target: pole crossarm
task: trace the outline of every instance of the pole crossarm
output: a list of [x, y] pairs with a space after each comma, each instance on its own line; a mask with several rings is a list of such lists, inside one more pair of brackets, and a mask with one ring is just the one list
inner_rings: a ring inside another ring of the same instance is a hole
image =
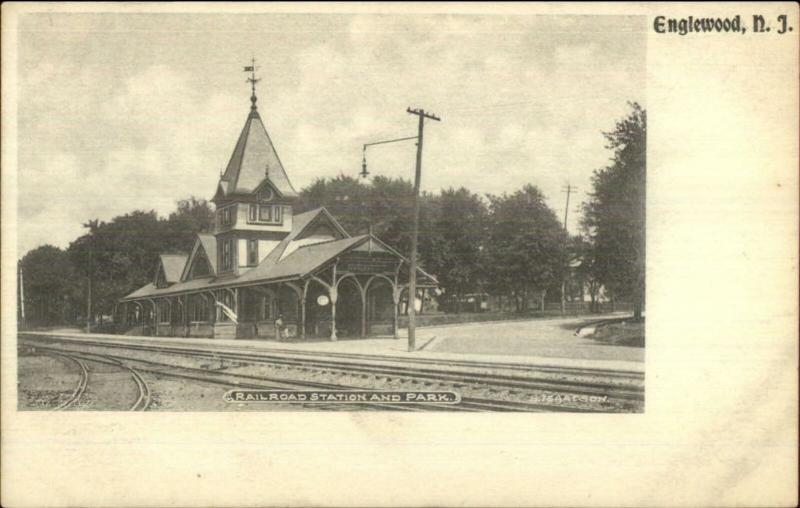
[[437, 121], [441, 121], [441, 118], [431, 113], [426, 112], [422, 109], [413, 109], [409, 107], [407, 110], [408, 113], [418, 115], [425, 118], [431, 119]]
[[372, 142], [363, 144], [363, 150], [365, 151], [367, 147], [375, 145], [392, 143], [397, 142], [410, 140], [414, 140], [418, 139], [418, 136], [411, 136], [409, 137], [399, 138], [395, 139]]

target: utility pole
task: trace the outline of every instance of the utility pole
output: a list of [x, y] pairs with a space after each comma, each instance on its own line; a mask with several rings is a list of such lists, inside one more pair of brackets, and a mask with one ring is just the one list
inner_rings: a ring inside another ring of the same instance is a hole
[[410, 266], [410, 275], [408, 297], [408, 316], [409, 320], [408, 325], [408, 351], [413, 353], [416, 349], [415, 344], [416, 312], [415, 306], [416, 298], [416, 281], [418, 238], [419, 206], [419, 196], [420, 188], [423, 142], [424, 121], [426, 118], [437, 121], [441, 121], [438, 117], [421, 109], [415, 110], [407, 107], [408, 114], [417, 115], [419, 119], [418, 124], [418, 132], [416, 164], [414, 187], [413, 228], [411, 245]]
[[562, 192], [566, 192], [566, 201], [564, 219], [565, 242], [566, 243], [564, 252], [566, 256], [565, 265], [565, 273], [562, 280], [561, 297], [561, 314], [564, 315], [566, 314], [565, 296], [567, 281], [569, 266], [569, 256], [567, 252], [569, 242], [567, 225], [570, 194], [576, 188], [567, 183], [566, 189], [562, 189]]
[[571, 192], [571, 191], [575, 189], [568, 183], [565, 191], [566, 193], [566, 200], [564, 220], [564, 227], [565, 233], [567, 230], [567, 225], [569, 206], [569, 200]]
[[87, 311], [86, 332], [87, 334], [91, 333], [92, 309], [92, 287], [93, 265], [93, 255], [92, 246], [90, 246], [89, 255], [89, 267], [87, 301]]
[[91, 333], [92, 315], [92, 289], [93, 267], [93, 261], [94, 239], [93, 234], [98, 225], [98, 219], [93, 219], [82, 225], [90, 229], [88, 242], [89, 246], [89, 264], [87, 302], [87, 310], [86, 333]]
[[23, 270], [21, 260], [18, 264], [18, 285], [19, 289], [18, 293], [19, 297], [19, 317], [20, 321], [18, 326], [25, 327], [25, 314], [24, 277]]
[[408, 314], [409, 318], [408, 335], [408, 351], [412, 352], [416, 350], [415, 343], [416, 313], [415, 305], [416, 294], [417, 249], [418, 237], [419, 207], [419, 196], [420, 188], [424, 122], [425, 118], [437, 121], [442, 120], [438, 117], [421, 109], [415, 110], [407, 107], [407, 113], [419, 116], [418, 135], [394, 139], [372, 142], [364, 144], [362, 150], [362, 170], [360, 174], [361, 178], [367, 178], [370, 174], [367, 169], [366, 150], [369, 146], [405, 141], [413, 139], [417, 141], [416, 170], [415, 169], [413, 226], [410, 262], [409, 297]]

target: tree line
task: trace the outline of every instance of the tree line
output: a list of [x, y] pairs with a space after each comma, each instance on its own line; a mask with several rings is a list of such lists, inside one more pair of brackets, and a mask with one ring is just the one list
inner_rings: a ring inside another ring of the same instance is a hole
[[[546, 295], [560, 297], [561, 285], [572, 265], [573, 275], [578, 274], [594, 297], [601, 286], [608, 294], [633, 302], [636, 315], [640, 317], [644, 302], [644, 219], [646, 112], [635, 102], [629, 114], [604, 134], [612, 156], [608, 165], [594, 171], [589, 199], [582, 205], [581, 233], [570, 237], [538, 187], [530, 183], [511, 193], [480, 195], [463, 187], [443, 189], [438, 194], [422, 193], [420, 200], [419, 253], [423, 268], [437, 277], [444, 292], [442, 298], [460, 302], [460, 295], [483, 292], [508, 299], [519, 312], [543, 304]], [[111, 314], [118, 299], [152, 280], [159, 253], [188, 253], [196, 233], [213, 231], [213, 207], [205, 200], [192, 197], [179, 201], [175, 210], [163, 219], [154, 211], [135, 211], [104, 221], [88, 221], [86, 233], [72, 242], [65, 250], [46, 244], [27, 253], [21, 261], [27, 319], [34, 324], [74, 323], [86, 318], [88, 290], [91, 284], [93, 319]], [[342, 174], [334, 178], [319, 178], [301, 191], [295, 214], [324, 205], [352, 235], [372, 232], [401, 253], [408, 254], [412, 230], [413, 185], [406, 179], [377, 176], [368, 182]]]

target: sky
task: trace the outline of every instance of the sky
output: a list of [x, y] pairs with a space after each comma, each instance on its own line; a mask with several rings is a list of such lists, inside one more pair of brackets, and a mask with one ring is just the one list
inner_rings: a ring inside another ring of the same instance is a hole
[[[462, 185], [479, 194], [513, 192], [528, 183], [538, 186], [561, 218], [564, 214], [566, 183], [578, 187], [570, 199], [569, 231], [577, 233], [578, 207], [591, 189], [591, 172], [606, 165], [611, 155], [601, 134], [629, 112], [628, 100], [645, 105], [645, 20], [641, 17], [595, 16], [304, 14], [43, 14], [25, 14], [20, 21], [18, 65], [18, 254], [47, 243], [64, 248], [84, 231], [81, 224], [92, 217], [107, 220], [136, 209], [155, 210], [166, 217], [178, 200], [192, 195], [210, 200], [248, 114], [250, 91], [243, 68], [256, 58], [258, 109], [292, 183], [299, 190], [317, 178], [359, 174], [363, 143], [416, 135], [417, 121], [405, 108], [424, 108], [443, 120], [425, 124], [422, 189], [431, 192]], [[367, 159], [372, 174], [414, 179], [415, 143], [404, 142], [368, 148]]]

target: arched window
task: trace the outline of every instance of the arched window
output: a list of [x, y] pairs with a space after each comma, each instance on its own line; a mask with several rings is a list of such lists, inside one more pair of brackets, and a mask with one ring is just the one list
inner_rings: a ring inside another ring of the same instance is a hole
[[260, 320], [265, 321], [273, 321], [275, 314], [274, 309], [275, 305], [275, 301], [274, 297], [270, 294], [266, 294], [262, 296], [261, 302], [260, 315]]
[[190, 298], [190, 308], [189, 306], [191, 321], [200, 322], [204, 322], [209, 320], [209, 304], [206, 296], [201, 294], [198, 295], [192, 295]]
[[[221, 290], [218, 295], [219, 301], [231, 310], [235, 311], [234, 307], [233, 296], [231, 292], [227, 290]], [[221, 321], [230, 321], [230, 317], [224, 311], [220, 311]]]
[[175, 323], [182, 324], [183, 322], [183, 317], [185, 309], [181, 302], [176, 300], [172, 306], [172, 316]]
[[159, 322], [162, 324], [167, 324], [171, 322], [171, 308], [169, 300], [164, 299], [159, 301], [158, 305], [159, 313]]

